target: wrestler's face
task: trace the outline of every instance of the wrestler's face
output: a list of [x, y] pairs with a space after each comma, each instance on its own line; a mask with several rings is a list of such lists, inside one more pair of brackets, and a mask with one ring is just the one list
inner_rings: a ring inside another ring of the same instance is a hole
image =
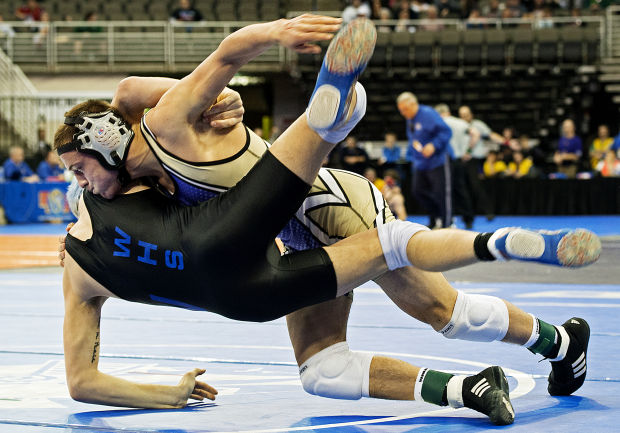
[[80, 186], [95, 194], [98, 194], [107, 199], [111, 199], [120, 192], [121, 185], [118, 179], [118, 172], [115, 170], [109, 170], [102, 166], [95, 157], [76, 151], [71, 151], [61, 155], [60, 158], [66, 167], [73, 172]]

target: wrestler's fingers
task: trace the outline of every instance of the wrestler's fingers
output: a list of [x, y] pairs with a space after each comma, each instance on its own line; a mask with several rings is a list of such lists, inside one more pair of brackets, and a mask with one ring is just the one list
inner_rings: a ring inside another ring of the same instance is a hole
[[208, 120], [213, 121], [227, 120], [231, 118], [242, 118], [245, 110], [241, 107], [232, 107], [223, 112], [217, 113], [210, 113], [206, 116]]
[[214, 115], [222, 113], [234, 109], [243, 108], [242, 99], [233, 97], [230, 95], [219, 101], [211, 106], [205, 113], [205, 115]]
[[71, 223], [68, 223], [65, 230], [68, 232], [70, 231], [70, 229], [76, 224], [73, 222], [69, 222]]
[[218, 392], [215, 388], [208, 384], [200, 381], [196, 381], [195, 390], [198, 389], [204, 390], [212, 394], [216, 395], [219, 393]]
[[317, 54], [321, 53], [321, 47], [317, 45], [313, 44], [309, 44], [305, 44], [299, 45], [295, 47], [294, 48], [295, 51], [299, 53], [306, 54]]
[[239, 123], [244, 119], [237, 117], [235, 118], [225, 119], [216, 121], [212, 121], [208, 124], [212, 127], [215, 128], [223, 129], [231, 127]]

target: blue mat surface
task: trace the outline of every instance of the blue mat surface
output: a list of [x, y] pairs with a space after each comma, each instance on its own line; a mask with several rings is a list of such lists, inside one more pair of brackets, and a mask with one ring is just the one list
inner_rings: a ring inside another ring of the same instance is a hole
[[[305, 394], [300, 383], [284, 320], [258, 324], [234, 322], [209, 313], [192, 312], [173, 308], [139, 305], [110, 299], [103, 308], [100, 368], [105, 372], [143, 383], [176, 384], [182, 374], [198, 366], [208, 369], [203, 379], [221, 392], [215, 402], [193, 404], [184, 409], [166, 411], [117, 409], [71, 401], [66, 387], [62, 351], [62, 330], [63, 310], [60, 269], [52, 268], [36, 272], [0, 271], [0, 290], [3, 300], [0, 304], [0, 432], [237, 432], [477, 432], [497, 429], [485, 417], [466, 409], [454, 410], [417, 402], [364, 399], [357, 401], [330, 400]], [[466, 291], [500, 296], [552, 323], [561, 323], [573, 315], [587, 318], [592, 328], [586, 384], [572, 397], [550, 397], [545, 389], [550, 364], [520, 347], [499, 343], [472, 343], [445, 339], [425, 325], [404, 314], [372, 283], [357, 289], [349, 325], [350, 348], [388, 355], [419, 365], [448, 371], [473, 373], [490, 364], [502, 365], [508, 374], [517, 421], [505, 430], [524, 432], [618, 432], [616, 423], [620, 416], [620, 285], [487, 283], [456, 283]]]

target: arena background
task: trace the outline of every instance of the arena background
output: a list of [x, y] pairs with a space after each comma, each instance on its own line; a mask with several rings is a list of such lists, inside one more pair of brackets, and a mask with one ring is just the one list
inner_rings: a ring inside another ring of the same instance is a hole
[[[457, 287], [474, 292], [497, 294], [558, 324], [574, 314], [589, 319], [593, 329], [587, 382], [575, 397], [551, 398], [546, 394], [547, 366], [519, 348], [448, 342], [395, 309], [372, 283], [358, 289], [350, 326], [351, 346], [357, 349], [381, 351], [417, 363], [451, 371], [474, 371], [491, 362], [506, 366], [518, 416], [513, 431], [614, 431], [620, 408], [617, 367], [620, 285], [620, 178], [596, 176], [589, 165], [588, 148], [600, 124], [608, 124], [612, 138], [620, 132], [620, 8], [613, 1], [499, 2], [507, 9], [523, 10], [519, 17], [490, 17], [490, 1], [455, 1], [446, 17], [430, 22], [422, 1], [411, 4], [422, 11], [416, 19], [375, 21], [380, 29], [375, 53], [361, 80], [368, 91], [368, 114], [352, 133], [375, 161], [380, 157], [385, 132], [396, 132], [399, 146], [406, 147], [404, 122], [395, 107], [396, 95], [412, 90], [423, 104], [447, 103], [454, 113], [465, 104], [497, 133], [510, 126], [542, 150], [541, 175], [527, 179], [497, 178], [482, 181], [492, 209], [479, 209], [473, 228], [482, 232], [511, 224], [535, 228], [588, 227], [603, 237], [603, 258], [591, 267], [576, 271], [521, 264], [478, 265], [447, 274]], [[422, 403], [373, 401], [343, 402], [310, 397], [301, 390], [283, 320], [259, 325], [238, 324], [213, 315], [112, 303], [102, 319], [102, 368], [130, 379], [168, 383], [197, 363], [208, 367], [213, 385], [223, 391], [215, 404], [193, 405], [181, 411], [108, 410], [71, 401], [64, 383], [61, 339], [62, 317], [61, 272], [56, 259], [57, 238], [70, 218], [62, 194], [63, 183], [10, 185], [0, 182], [1, 221], [9, 224], [0, 227], [0, 383], [0, 428], [3, 432], [68, 431], [328, 431], [364, 432], [395, 431], [482, 431], [491, 428], [485, 419], [470, 411], [446, 412]], [[339, 16], [348, 4], [338, 0], [197, 0], [194, 5], [204, 15], [201, 22], [175, 22], [168, 19], [177, 1], [49, 0], [39, 2], [48, 14], [44, 22], [18, 22], [14, 14], [22, 1], [2, 0], [0, 8], [0, 163], [7, 159], [9, 146], [23, 146], [31, 166], [38, 162], [43, 143], [50, 143], [66, 109], [87, 98], [111, 98], [118, 82], [128, 75], [159, 75], [181, 77], [192, 70], [229, 33], [252, 22], [295, 16], [307, 10]], [[243, 69], [230, 84], [244, 98], [246, 125], [262, 129], [267, 139], [273, 125], [283, 130], [305, 109], [322, 57], [299, 56], [275, 46]], [[572, 118], [585, 145], [580, 179], [548, 179], [562, 120]], [[410, 220], [426, 223], [421, 206], [410, 196], [407, 162], [401, 161], [402, 184]], [[552, 16], [528, 11], [536, 3]], [[89, 12], [96, 12], [96, 21], [82, 21]]]

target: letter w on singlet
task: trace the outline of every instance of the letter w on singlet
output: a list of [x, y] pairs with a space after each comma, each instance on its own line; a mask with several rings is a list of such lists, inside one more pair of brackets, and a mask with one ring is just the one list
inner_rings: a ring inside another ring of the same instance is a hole
[[122, 238], [115, 238], [114, 243], [121, 251], [114, 251], [112, 256], [126, 257], [130, 257], [130, 251], [128, 247], [131, 241], [131, 237], [122, 230], [119, 227], [115, 226], [115, 230]]

